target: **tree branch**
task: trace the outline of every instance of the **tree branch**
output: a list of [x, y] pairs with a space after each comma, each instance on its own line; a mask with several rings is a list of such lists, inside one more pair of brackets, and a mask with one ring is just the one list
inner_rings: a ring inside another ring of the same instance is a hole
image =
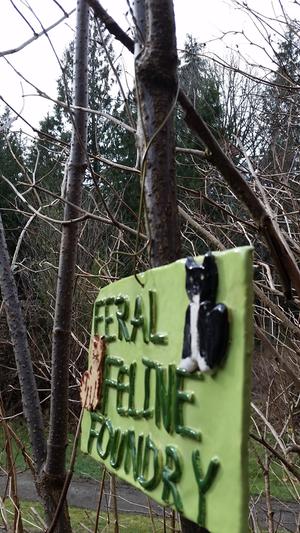
[[34, 35], [29, 39], [21, 44], [17, 47], [10, 49], [2, 51], [0, 51], [0, 57], [5, 57], [3, 56], [11, 55], [20, 51], [40, 37], [46, 34], [61, 23], [64, 20], [74, 13], [75, 9], [72, 9], [69, 13], [65, 13], [65, 15], [58, 20], [47, 28], [43, 29], [42, 31], [38, 33], [34, 33]]
[[86, 0], [87, 2], [94, 11], [94, 15], [103, 23], [108, 31], [113, 35], [132, 53], [134, 53], [134, 42], [121, 28], [115, 21], [106, 11], [101, 5], [98, 0]]
[[186, 113], [185, 120], [189, 127], [194, 130], [210, 151], [210, 160], [214, 164], [226, 181], [235, 195], [245, 205], [256, 222], [261, 233], [264, 237], [278, 270], [287, 298], [291, 298], [291, 284], [295, 289], [299, 297], [300, 295], [300, 273], [295, 259], [276, 222], [272, 219], [263, 205], [257, 197], [242, 175], [232, 162], [226, 155], [205, 123], [182, 90], [180, 89], [178, 99]]
[[294, 475], [296, 479], [300, 481], [300, 473], [298, 469], [293, 465], [281, 454], [263, 438], [258, 437], [252, 433], [249, 433], [250, 437], [257, 442], [261, 444], [274, 455], [277, 459], [281, 461], [282, 463], [286, 468], [286, 469]]
[[21, 304], [18, 297], [16, 284], [12, 272], [10, 262], [1, 215], [0, 213], [0, 283], [2, 295], [5, 307], [8, 325], [13, 346], [20, 385], [22, 398], [23, 410], [27, 425], [35, 463], [38, 472], [41, 468], [46, 457], [46, 445], [44, 433], [43, 419], [40, 404], [27, 338], [27, 333], [22, 311]]

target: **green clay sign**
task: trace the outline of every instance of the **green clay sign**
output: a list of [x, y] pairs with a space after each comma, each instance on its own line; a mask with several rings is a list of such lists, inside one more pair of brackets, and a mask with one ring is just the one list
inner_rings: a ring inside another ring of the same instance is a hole
[[101, 397], [95, 410], [84, 410], [81, 448], [97, 460], [102, 461], [109, 470], [141, 490], [162, 505], [171, 506], [188, 518], [204, 527], [211, 533], [243, 533], [247, 532], [248, 498], [248, 466], [247, 445], [249, 414], [250, 360], [252, 345], [252, 248], [245, 247], [202, 257], [186, 259], [161, 267], [112, 283], [101, 290], [94, 307], [90, 361], [91, 365], [95, 340], [104, 337], [106, 345], [101, 392]]

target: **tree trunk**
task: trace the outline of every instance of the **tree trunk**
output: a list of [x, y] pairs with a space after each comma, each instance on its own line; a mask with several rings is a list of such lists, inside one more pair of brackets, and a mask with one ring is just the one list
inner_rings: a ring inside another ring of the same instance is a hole
[[19, 300], [15, 280], [11, 268], [10, 260], [6, 242], [2, 219], [0, 213], [0, 283], [2, 295], [6, 313], [9, 330], [13, 346], [21, 392], [24, 416], [27, 424], [35, 465], [37, 472], [42, 467], [46, 454], [46, 445], [41, 407], [32, 365], [31, 356], [28, 344], [26, 327], [22, 312], [21, 304]]
[[[181, 257], [181, 245], [176, 192], [174, 109], [175, 106], [178, 82], [177, 77], [177, 56], [174, 13], [172, 0], [135, 0], [136, 36], [135, 54], [136, 74], [136, 86], [138, 106], [138, 148], [143, 147], [144, 153], [141, 159], [142, 183], [144, 180], [144, 189], [147, 224], [151, 246], [150, 255], [152, 266], [159, 266], [173, 261]], [[181, 516], [182, 532], [207, 533], [204, 529]]]
[[[180, 235], [177, 208], [175, 169], [175, 138], [173, 112], [176, 97], [177, 85], [177, 57], [174, 16], [172, 0], [137, 0], [135, 4], [137, 27], [136, 33], [137, 41], [135, 64], [136, 64], [136, 86], [139, 116], [138, 146], [143, 148], [143, 154], [141, 158], [142, 183], [144, 190], [147, 223], [150, 240], [150, 256], [152, 266], [158, 266], [173, 261], [180, 257]], [[144, 38], [143, 31], [146, 24]]]
[[[68, 388], [69, 360], [74, 282], [76, 264], [79, 223], [69, 222], [63, 225], [59, 261], [59, 266], [53, 334], [50, 425], [47, 447], [47, 456], [44, 475], [41, 486], [47, 493], [51, 492], [48, 513], [52, 519], [65, 480], [65, 455], [67, 443], [68, 403]], [[76, 108], [73, 117], [73, 128], [66, 197], [67, 202], [64, 212], [64, 220], [69, 221], [81, 215], [75, 206], [80, 206], [81, 202], [83, 181], [87, 164], [87, 113]], [[77, 23], [75, 47], [74, 76], [74, 107], [88, 108], [88, 47], [89, 25], [89, 8], [85, 0], [77, 0]], [[67, 508], [65, 504], [58, 520], [56, 531], [66, 533], [71, 530]]]

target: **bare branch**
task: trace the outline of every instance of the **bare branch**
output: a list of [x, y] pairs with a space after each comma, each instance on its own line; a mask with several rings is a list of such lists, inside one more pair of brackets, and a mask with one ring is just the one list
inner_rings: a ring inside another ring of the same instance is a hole
[[41, 32], [37, 33], [34, 32], [34, 35], [29, 39], [18, 46], [4, 51], [0, 51], [0, 57], [4, 57], [5, 56], [14, 54], [18, 52], [26, 47], [43, 35], [45, 35], [71, 15], [75, 12], [75, 8], [68, 13], [67, 13], [62, 17], [54, 23], [48, 27], [42, 30]]
[[236, 196], [242, 201], [258, 224], [259, 229], [264, 237], [278, 269], [285, 291], [287, 298], [291, 298], [291, 283], [300, 297], [300, 273], [296, 261], [277, 224], [273, 221], [260, 201], [245, 180], [239, 171], [225, 154], [209, 129], [202, 119], [196, 111], [187, 97], [181, 89], [178, 97], [179, 101], [186, 113], [185, 119], [187, 123], [199, 136], [211, 152], [211, 161], [218, 169], [229, 185]]
[[109, 32], [117, 38], [130, 52], [134, 53], [134, 42], [120, 27], [114, 20], [105, 10], [97, 0], [86, 0], [90, 6], [94, 11], [95, 16], [98, 17], [105, 26]]

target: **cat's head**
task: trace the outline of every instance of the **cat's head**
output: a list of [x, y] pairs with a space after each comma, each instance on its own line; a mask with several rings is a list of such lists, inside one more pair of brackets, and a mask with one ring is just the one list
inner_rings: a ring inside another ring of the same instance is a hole
[[200, 301], [209, 301], [213, 303], [215, 302], [218, 282], [218, 272], [214, 257], [209, 251], [204, 257], [202, 265], [199, 265], [192, 257], [188, 257], [185, 264], [186, 272], [186, 291], [191, 302], [193, 300], [193, 296], [200, 295]]

